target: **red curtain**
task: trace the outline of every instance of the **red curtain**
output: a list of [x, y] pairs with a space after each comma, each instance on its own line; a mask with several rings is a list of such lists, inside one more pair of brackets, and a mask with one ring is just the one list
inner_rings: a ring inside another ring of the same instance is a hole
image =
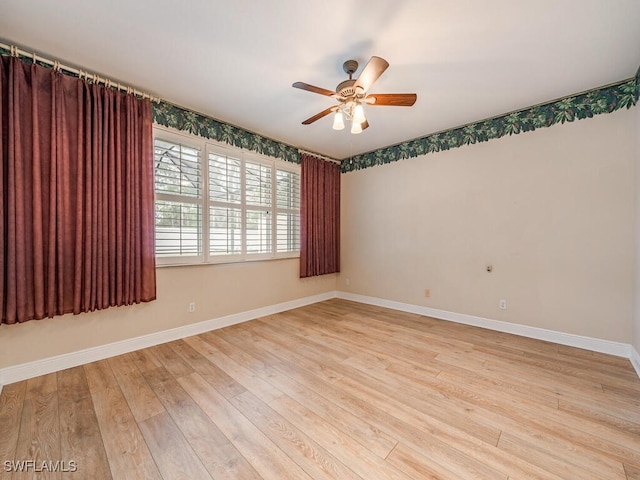
[[301, 278], [340, 272], [340, 165], [317, 158], [307, 154], [302, 154], [301, 161], [301, 239], [300, 274]]
[[11, 57], [0, 56], [0, 248], [0, 308], [3, 323], [10, 324], [72, 312], [76, 314], [121, 305], [155, 300], [154, 212], [152, 129], [151, 106], [149, 100], [143, 100]]

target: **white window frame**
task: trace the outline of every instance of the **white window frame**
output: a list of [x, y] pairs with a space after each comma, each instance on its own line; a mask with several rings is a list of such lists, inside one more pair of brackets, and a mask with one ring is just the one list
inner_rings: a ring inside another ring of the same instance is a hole
[[[186, 133], [175, 129], [153, 125], [154, 150], [156, 138], [190, 147], [200, 151], [202, 194], [200, 198], [188, 197], [156, 192], [154, 183], [155, 200], [176, 201], [200, 205], [202, 218], [198, 240], [201, 245], [200, 255], [186, 256], [156, 256], [156, 265], [161, 266], [189, 265], [198, 264], [216, 264], [268, 260], [299, 257], [301, 251], [277, 252], [277, 213], [299, 213], [299, 209], [277, 208], [277, 170], [283, 170], [298, 174], [300, 181], [300, 165], [285, 161]], [[210, 210], [213, 205], [223, 207], [227, 205], [241, 209], [241, 252], [237, 254], [214, 255], [210, 254]], [[241, 161], [241, 204], [232, 204], [210, 200], [209, 189], [209, 153], [227, 156]], [[263, 164], [271, 168], [271, 207], [257, 206], [246, 203], [246, 162]], [[271, 250], [267, 253], [248, 253], [247, 248], [247, 230], [246, 226], [247, 210], [256, 211], [268, 211], [271, 218]], [[298, 243], [300, 240], [300, 234], [298, 230]]]

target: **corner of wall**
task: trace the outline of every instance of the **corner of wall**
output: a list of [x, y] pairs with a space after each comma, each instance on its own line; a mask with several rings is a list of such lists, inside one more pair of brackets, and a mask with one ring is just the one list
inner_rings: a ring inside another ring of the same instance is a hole
[[[640, 349], [640, 108], [636, 102], [635, 127], [635, 135], [636, 139], [635, 146], [635, 219], [635, 239], [634, 243], [635, 257], [634, 273], [633, 310], [633, 335], [632, 344], [635, 349], [636, 361], [637, 362], [633, 364], [640, 376], [640, 357], [637, 356]], [[640, 91], [640, 67], [636, 76], [637, 90]]]
[[583, 349], [629, 359], [637, 374], [640, 379], [640, 355], [633, 345], [577, 335], [535, 327], [528, 326], [465, 314], [405, 303], [337, 290], [336, 294], [338, 298], [420, 315], [496, 331]]
[[639, 354], [637, 349], [632, 346], [631, 349], [630, 356], [630, 360], [638, 376], [639, 378], [640, 376], [640, 354]]

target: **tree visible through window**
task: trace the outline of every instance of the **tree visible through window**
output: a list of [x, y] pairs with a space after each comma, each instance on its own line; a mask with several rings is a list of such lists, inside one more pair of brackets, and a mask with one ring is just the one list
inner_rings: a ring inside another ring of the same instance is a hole
[[156, 128], [155, 135], [155, 189], [156, 255], [159, 263], [169, 264], [260, 259], [298, 255], [300, 246], [300, 166], [205, 141], [197, 137], [179, 135]]

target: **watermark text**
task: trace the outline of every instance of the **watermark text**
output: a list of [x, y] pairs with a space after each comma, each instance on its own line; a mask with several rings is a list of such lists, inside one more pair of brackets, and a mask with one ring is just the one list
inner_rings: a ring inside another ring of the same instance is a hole
[[61, 460], [43, 460], [28, 459], [24, 460], [7, 460], [3, 462], [3, 467], [5, 472], [64, 472], [68, 473], [76, 472], [78, 468], [77, 462], [74, 460], [67, 461]]

